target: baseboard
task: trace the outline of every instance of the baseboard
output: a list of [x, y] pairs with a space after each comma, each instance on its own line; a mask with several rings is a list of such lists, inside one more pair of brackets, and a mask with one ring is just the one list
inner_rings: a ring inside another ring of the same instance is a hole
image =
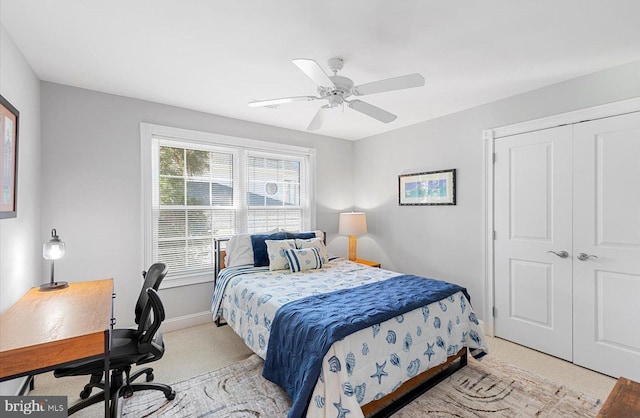
[[210, 311], [206, 311], [173, 318], [167, 319], [162, 323], [162, 332], [169, 332], [194, 326], [212, 322], [212, 317]]

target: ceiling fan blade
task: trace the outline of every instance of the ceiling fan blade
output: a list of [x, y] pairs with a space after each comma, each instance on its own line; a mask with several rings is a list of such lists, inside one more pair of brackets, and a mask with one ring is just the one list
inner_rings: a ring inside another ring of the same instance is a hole
[[322, 125], [323, 124], [326, 113], [326, 112], [329, 108], [328, 104], [323, 106], [318, 109], [318, 110], [316, 114], [310, 123], [307, 128], [307, 130], [315, 130], [319, 129]]
[[329, 77], [315, 60], [309, 59], [294, 59], [293, 63], [311, 79], [316, 85], [324, 87], [334, 87], [334, 84]]
[[401, 76], [355, 86], [353, 89], [355, 95], [359, 96], [403, 89], [423, 86], [425, 82], [424, 78], [421, 74], [415, 73], [410, 75]]
[[273, 99], [258, 101], [254, 101], [247, 103], [251, 107], [257, 107], [272, 106], [294, 102], [299, 101], [310, 101], [318, 99], [318, 97], [312, 96], [296, 96], [294, 97], [290, 97]]
[[358, 100], [353, 100], [348, 103], [349, 107], [359, 112], [385, 123], [389, 123], [395, 120], [397, 116], [380, 108], [365, 102]]

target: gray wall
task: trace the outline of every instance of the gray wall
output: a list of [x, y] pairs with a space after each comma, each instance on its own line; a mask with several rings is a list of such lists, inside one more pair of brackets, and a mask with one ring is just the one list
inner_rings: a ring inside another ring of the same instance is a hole
[[[354, 152], [355, 205], [367, 213], [369, 233], [359, 240], [358, 257], [379, 260], [385, 267], [393, 270], [456, 282], [468, 288], [476, 312], [482, 317], [485, 311], [484, 300], [485, 284], [483, 258], [483, 162], [484, 156], [482, 130], [640, 96], [640, 65], [639, 61], [558, 84], [356, 142]], [[398, 206], [398, 174], [436, 170], [457, 168], [457, 206]]]
[[[145, 122], [181, 128], [315, 148], [317, 167], [317, 228], [330, 232], [329, 241], [336, 238], [338, 211], [351, 208], [353, 200], [352, 177], [353, 142], [231, 119], [160, 104], [111, 95], [42, 81], [42, 173], [43, 229], [55, 228], [67, 246], [67, 254], [56, 265], [56, 277], [62, 280], [82, 281], [113, 277], [117, 294], [115, 311], [119, 326], [133, 325], [133, 309], [140, 287], [140, 273], [143, 269], [142, 238], [140, 123]], [[160, 290], [169, 320], [188, 318], [208, 312], [213, 288], [212, 283]]]
[[[20, 112], [19, 129], [17, 204], [17, 218], [0, 219], [0, 312], [3, 312], [31, 287], [47, 280], [47, 276], [41, 274], [44, 261], [41, 256], [42, 241], [48, 236], [40, 227], [41, 202], [40, 197], [40, 149], [41, 145], [40, 134], [40, 91], [39, 80], [4, 28], [0, 24], [0, 94], [6, 99]], [[21, 380], [0, 383], [0, 395], [14, 395], [18, 391]]]

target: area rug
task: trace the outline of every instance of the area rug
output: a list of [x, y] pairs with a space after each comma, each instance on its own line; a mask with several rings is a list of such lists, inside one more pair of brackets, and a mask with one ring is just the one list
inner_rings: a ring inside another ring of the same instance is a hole
[[[435, 417], [595, 417], [602, 403], [551, 381], [493, 359], [487, 356], [480, 362], [470, 359], [469, 364], [397, 412], [393, 417], [402, 418]], [[279, 387], [261, 377], [263, 362], [258, 356], [254, 355], [247, 359], [215, 371], [172, 385], [177, 394], [173, 401], [167, 401], [161, 392], [153, 391], [138, 392], [132, 397], [123, 401], [122, 417], [131, 418], [154, 417], [218, 417], [222, 418], [259, 417], [270, 418], [285, 417], [290, 405], [287, 395]]]

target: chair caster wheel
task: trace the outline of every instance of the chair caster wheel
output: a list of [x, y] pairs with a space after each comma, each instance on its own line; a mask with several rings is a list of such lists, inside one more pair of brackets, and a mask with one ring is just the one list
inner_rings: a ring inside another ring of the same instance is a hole
[[152, 373], [148, 373], [146, 376], [146, 381], [149, 382], [153, 381], [154, 379], [154, 374]]
[[91, 392], [91, 389], [87, 390], [85, 389], [80, 392], [79, 397], [82, 399], [86, 399], [90, 396]]
[[166, 393], [166, 398], [167, 400], [171, 400], [175, 399], [176, 394], [175, 390], [172, 390], [171, 393], [167, 394]]
[[124, 388], [122, 396], [125, 398], [129, 398], [134, 395], [133, 394], [134, 392], [132, 387], [128, 386]]

